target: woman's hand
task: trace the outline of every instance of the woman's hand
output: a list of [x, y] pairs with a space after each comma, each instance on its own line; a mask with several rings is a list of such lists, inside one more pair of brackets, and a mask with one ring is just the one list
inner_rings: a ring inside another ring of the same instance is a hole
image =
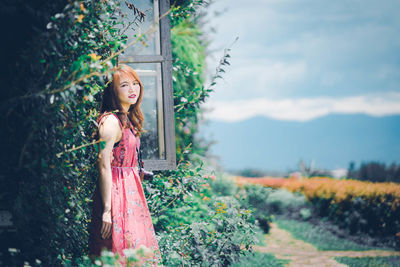
[[106, 239], [110, 238], [112, 231], [112, 230], [111, 211], [104, 211], [102, 217], [102, 221], [101, 234], [103, 239]]

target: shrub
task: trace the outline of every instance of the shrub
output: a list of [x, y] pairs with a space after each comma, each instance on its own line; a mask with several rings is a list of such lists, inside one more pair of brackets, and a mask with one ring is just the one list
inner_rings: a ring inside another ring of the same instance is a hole
[[302, 192], [305, 196], [313, 205], [320, 216], [326, 216], [342, 227], [349, 229], [353, 233], [362, 232], [383, 237], [391, 235], [393, 239], [396, 233], [400, 232], [400, 185], [393, 183], [379, 183], [365, 182], [353, 180], [339, 180], [323, 177], [316, 177], [309, 179], [305, 179], [288, 183], [284, 186], [293, 192]]
[[297, 180], [297, 178], [290, 178], [272, 177], [252, 178], [237, 176], [239, 177], [235, 177], [235, 181], [238, 185], [249, 184], [247, 183], [254, 184], [262, 185], [264, 186], [274, 188], [279, 188], [284, 186], [284, 185], [292, 180]]
[[[220, 197], [213, 197], [206, 202], [207, 213], [204, 217], [191, 218], [193, 214], [179, 215], [186, 218], [180, 218], [187, 223], [183, 223], [168, 226], [168, 231], [164, 231], [161, 235], [160, 243], [163, 244], [161, 250], [164, 255], [169, 255], [164, 259], [164, 264], [168, 266], [184, 265], [207, 266], [226, 266], [238, 260], [241, 254], [245, 253], [246, 250], [251, 250], [251, 245], [255, 240], [255, 230], [253, 225], [249, 223], [250, 211], [242, 209], [236, 199], [226, 196]], [[194, 200], [201, 202], [200, 198], [195, 197]], [[246, 249], [241, 251], [241, 245]]]
[[227, 196], [234, 196], [238, 189], [236, 184], [232, 181], [234, 180], [230, 178], [225, 174], [220, 174], [218, 175], [217, 175], [215, 180], [210, 183], [213, 192], [218, 195]]
[[299, 194], [296, 195], [290, 192], [285, 189], [277, 189], [268, 195], [268, 197], [266, 200], [266, 206], [271, 213], [283, 214], [284, 213], [291, 213], [291, 212], [299, 209], [299, 207], [305, 205], [306, 201], [305, 197], [303, 195]]
[[400, 182], [400, 164], [393, 163], [390, 165], [386, 166], [386, 164], [372, 161], [373, 162], [362, 162], [358, 169], [355, 168], [355, 162], [350, 162], [348, 170], [348, 178], [366, 181], [379, 182]]
[[307, 208], [301, 208], [300, 211], [300, 215], [303, 220], [308, 220], [311, 216], [311, 210]]
[[242, 206], [248, 207], [254, 211], [254, 217], [257, 221], [259, 225], [263, 230], [263, 231], [267, 233], [269, 231], [270, 227], [269, 223], [271, 222], [272, 218], [269, 212], [268, 205], [266, 201], [269, 195], [272, 191], [272, 189], [264, 187], [258, 185], [254, 185], [248, 184], [249, 185], [244, 185], [243, 190], [239, 191], [238, 195]]

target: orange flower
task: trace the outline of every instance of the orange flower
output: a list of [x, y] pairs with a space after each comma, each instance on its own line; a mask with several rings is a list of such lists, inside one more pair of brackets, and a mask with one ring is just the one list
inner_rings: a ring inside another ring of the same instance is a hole
[[88, 55], [93, 59], [91, 60], [95, 60], [95, 61], [100, 59], [102, 57], [95, 54], [96, 53], [92, 53]]
[[80, 3], [80, 10], [84, 12], [85, 11], [86, 11], [85, 7], [84, 7], [83, 3]]
[[79, 15], [76, 21], [80, 23], [82, 23], [84, 16], [85, 15], [80, 14], [82, 15]]

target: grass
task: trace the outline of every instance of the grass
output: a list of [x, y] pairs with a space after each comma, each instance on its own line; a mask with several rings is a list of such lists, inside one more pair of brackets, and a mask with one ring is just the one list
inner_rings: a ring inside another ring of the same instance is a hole
[[256, 229], [255, 227], [255, 236], [257, 239], [254, 243], [255, 245], [262, 246], [266, 246], [265, 238], [264, 234], [265, 234], [263, 230], [261, 228], [257, 227]]
[[[352, 250], [356, 251], [382, 249], [381, 247], [377, 247], [369, 246], [357, 243], [353, 241], [343, 238], [337, 236], [328, 231], [324, 228], [318, 225], [314, 225], [308, 222], [303, 221], [299, 221], [291, 219], [286, 219], [282, 217], [276, 217], [275, 221], [279, 227], [288, 231], [296, 238], [312, 244], [320, 250]], [[388, 250], [394, 250], [389, 248], [384, 248]]]
[[272, 254], [268, 254], [259, 252], [254, 252], [254, 256], [251, 252], [246, 252], [246, 254], [241, 256], [240, 261], [229, 266], [234, 267], [266, 267], [264, 266], [273, 267], [282, 267], [286, 264], [290, 262], [290, 260], [285, 260], [274, 258], [276, 257]]
[[399, 267], [400, 265], [400, 256], [391, 256], [389, 257], [366, 257], [358, 258], [340, 257], [336, 257], [334, 258], [337, 262], [345, 264], [349, 266], [350, 267]]

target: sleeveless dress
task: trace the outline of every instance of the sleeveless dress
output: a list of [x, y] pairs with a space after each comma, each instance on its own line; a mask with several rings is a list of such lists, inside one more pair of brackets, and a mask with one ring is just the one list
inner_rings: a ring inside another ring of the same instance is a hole
[[104, 112], [98, 119], [98, 123], [106, 115], [113, 114], [118, 120], [123, 133], [120, 141], [114, 145], [111, 157], [112, 186], [111, 193], [111, 207], [112, 229], [111, 237], [108, 239], [102, 239], [101, 234], [103, 206], [98, 178], [91, 205], [92, 209], [92, 218], [89, 227], [89, 255], [100, 256], [102, 248], [106, 248], [114, 253], [119, 253], [122, 257], [120, 262], [122, 266], [125, 266], [124, 255], [123, 250], [129, 248], [138, 248], [142, 245], [156, 250], [155, 256], [152, 258], [157, 266], [156, 260], [161, 260], [161, 255], [155, 233], [147, 203], [142, 186], [141, 180], [138, 172], [136, 146], [140, 148], [140, 139], [136, 136], [132, 124], [130, 129], [124, 128], [117, 115], [112, 113]]

